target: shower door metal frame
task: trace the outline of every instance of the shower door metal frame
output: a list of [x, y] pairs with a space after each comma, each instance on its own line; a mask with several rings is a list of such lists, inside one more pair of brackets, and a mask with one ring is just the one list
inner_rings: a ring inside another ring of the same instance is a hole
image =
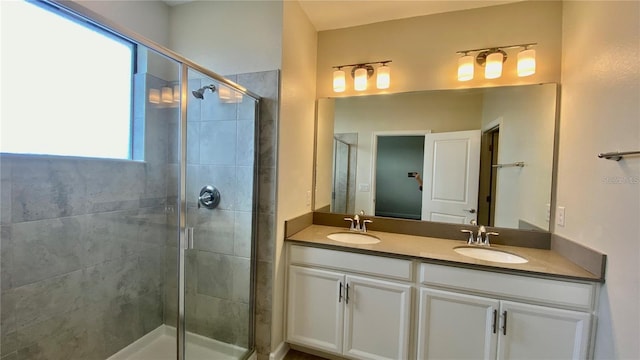
[[[186, 198], [187, 134], [187, 107], [188, 85], [188, 73], [189, 67], [255, 100], [254, 134], [255, 138], [254, 155], [254, 171], [253, 218], [250, 284], [251, 288], [250, 297], [250, 322], [248, 335], [250, 340], [255, 340], [255, 302], [256, 254], [257, 199], [259, 199], [258, 192], [257, 176], [259, 147], [258, 138], [259, 112], [261, 97], [253, 93], [244, 87], [191, 61], [169, 49], [153, 41], [123, 27], [99, 14], [94, 12], [75, 2], [68, 0], [27, 0], [47, 4], [115, 35], [124, 38], [141, 45], [180, 64], [180, 86], [181, 90], [180, 105], [179, 134], [180, 162], [179, 197], [180, 203], [178, 209], [179, 226], [177, 235], [178, 241], [178, 257], [177, 261], [178, 275], [178, 316], [176, 329], [177, 349], [177, 360], [185, 360], [185, 268], [186, 234], [187, 228], [186, 224], [187, 206]], [[249, 345], [255, 351], [255, 341]]]

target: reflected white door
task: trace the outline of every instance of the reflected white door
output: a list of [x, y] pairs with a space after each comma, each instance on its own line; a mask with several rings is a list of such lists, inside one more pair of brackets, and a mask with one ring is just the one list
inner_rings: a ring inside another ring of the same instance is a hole
[[476, 219], [477, 211], [481, 130], [464, 131], [427, 134], [425, 140], [422, 212], [422, 220], [463, 224]]

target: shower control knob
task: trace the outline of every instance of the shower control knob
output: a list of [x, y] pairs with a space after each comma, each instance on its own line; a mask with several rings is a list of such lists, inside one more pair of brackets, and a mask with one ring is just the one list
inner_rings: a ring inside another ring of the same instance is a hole
[[202, 206], [208, 209], [215, 209], [219, 204], [221, 196], [219, 191], [215, 187], [208, 185], [203, 187], [200, 191], [198, 199], [198, 209]]

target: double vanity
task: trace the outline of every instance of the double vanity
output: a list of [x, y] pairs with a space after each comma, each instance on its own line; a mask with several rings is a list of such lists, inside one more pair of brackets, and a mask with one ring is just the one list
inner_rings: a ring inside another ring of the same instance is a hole
[[591, 273], [554, 250], [497, 244], [489, 246], [468, 245], [464, 233], [457, 240], [380, 231], [354, 232], [345, 227], [311, 224], [289, 234], [286, 241], [287, 265], [286, 341], [294, 347], [318, 351], [323, 354], [355, 359], [428, 359], [459, 358], [508, 359], [512, 358], [547, 359], [551, 358], [574, 359], [590, 358], [595, 331], [597, 294], [604, 275]]

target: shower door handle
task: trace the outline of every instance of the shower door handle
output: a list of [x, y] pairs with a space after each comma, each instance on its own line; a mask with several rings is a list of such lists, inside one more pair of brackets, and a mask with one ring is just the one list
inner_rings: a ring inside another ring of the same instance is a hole
[[182, 248], [186, 250], [193, 249], [194, 249], [194, 228], [192, 227], [186, 227], [184, 231], [184, 240]]

